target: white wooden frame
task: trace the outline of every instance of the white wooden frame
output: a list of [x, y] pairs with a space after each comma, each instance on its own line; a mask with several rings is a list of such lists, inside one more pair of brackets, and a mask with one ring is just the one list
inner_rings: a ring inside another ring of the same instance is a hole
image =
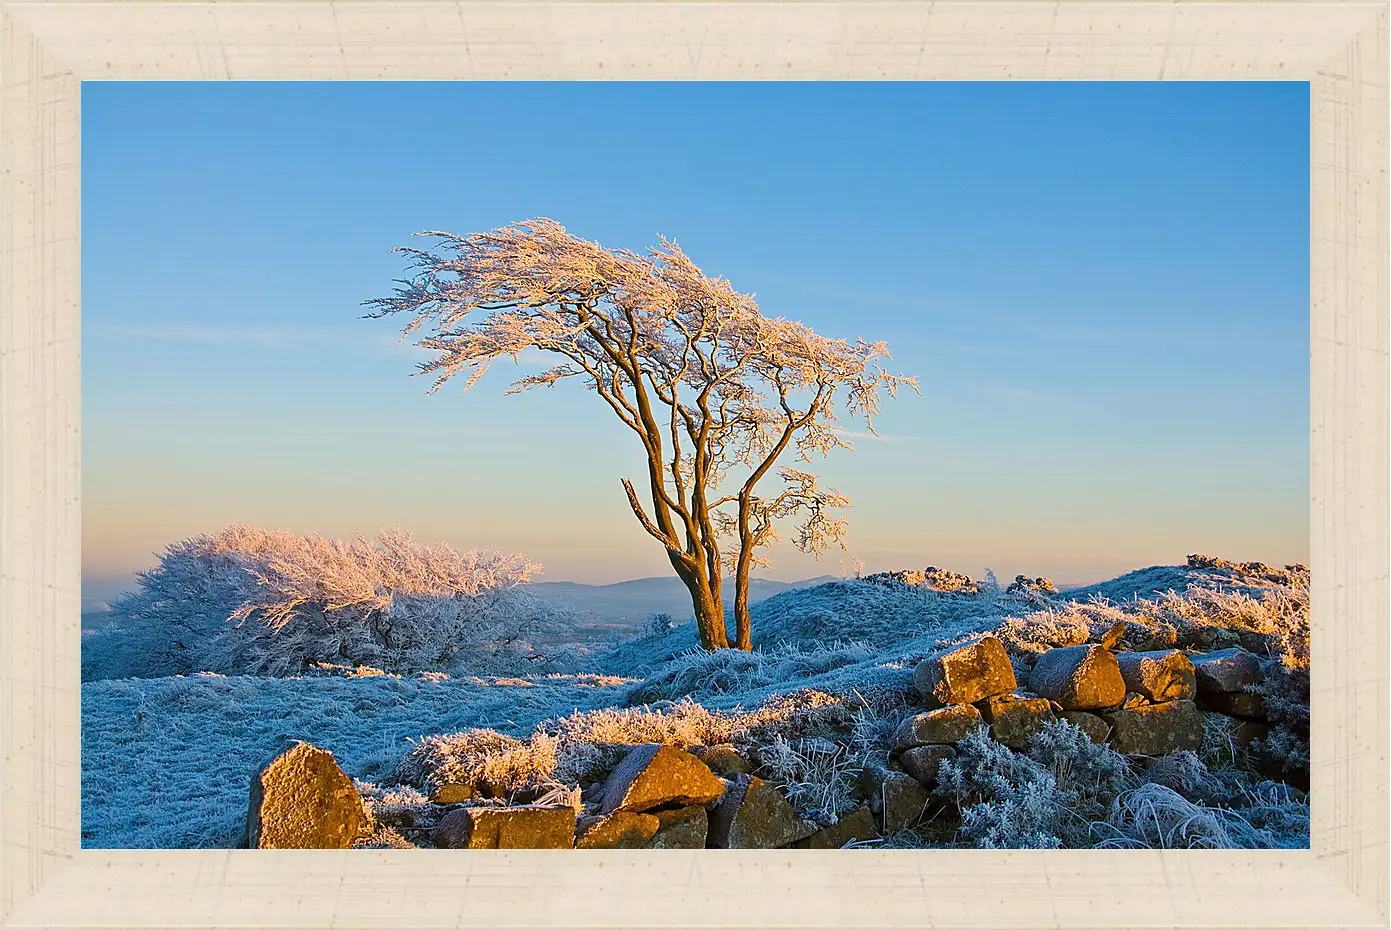
[[[1388, 12], [1385, 2], [765, 2], [518, 0], [511, 2], [129, 2], [0, 0], [0, 779], [0, 923], [7, 927], [330, 926], [338, 927], [535, 926], [1371, 927], [1387, 925], [1388, 321]], [[81, 80], [520, 79], [1275, 79], [1311, 81], [1311, 533], [1313, 648], [1312, 850], [1281, 852], [956, 851], [571, 853], [81, 851], [79, 837], [80, 264], [79, 87]]]

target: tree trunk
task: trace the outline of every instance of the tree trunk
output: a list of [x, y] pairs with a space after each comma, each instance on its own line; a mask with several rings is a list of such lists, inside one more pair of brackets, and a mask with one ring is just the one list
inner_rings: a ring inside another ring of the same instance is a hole
[[736, 568], [734, 579], [735, 586], [734, 609], [736, 628], [736, 637], [735, 648], [746, 651], [751, 651], [751, 623], [749, 609], [750, 565], [741, 558]]
[[695, 618], [702, 646], [706, 649], [712, 651], [729, 647], [728, 633], [722, 604], [707, 591], [695, 586], [691, 588]]
[[702, 647], [710, 651], [729, 647], [728, 634], [723, 608], [720, 598], [710, 590], [710, 586], [698, 574], [678, 570], [678, 574], [686, 585], [692, 597], [693, 610], [698, 633]]

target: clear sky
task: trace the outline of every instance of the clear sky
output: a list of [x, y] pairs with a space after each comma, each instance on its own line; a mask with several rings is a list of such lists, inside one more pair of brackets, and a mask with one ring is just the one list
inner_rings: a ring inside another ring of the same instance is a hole
[[[578, 383], [512, 398], [500, 393], [521, 370], [506, 362], [466, 394], [409, 376], [422, 353], [397, 342], [399, 323], [360, 319], [364, 299], [388, 294], [405, 263], [388, 251], [428, 228], [464, 234], [544, 215], [605, 246], [641, 249], [671, 235], [706, 270], [757, 296], [765, 313], [797, 319], [828, 335], [888, 340], [898, 372], [920, 377], [922, 394], [887, 403], [877, 440], [822, 462], [825, 481], [853, 498], [848, 552], [872, 570], [936, 565], [970, 573], [1046, 574], [1062, 582], [1094, 580], [1201, 551], [1243, 560], [1308, 560], [1308, 93], [1306, 83], [687, 84], [91, 83], [83, 84], [83, 578], [126, 578], [172, 541], [241, 522], [333, 536], [400, 525], [424, 540], [525, 552], [546, 564], [544, 579], [602, 583], [669, 572], [664, 556], [630, 516], [618, 478], [643, 474], [637, 441]], [[840, 552], [816, 561], [779, 548], [770, 578], [839, 573]]]

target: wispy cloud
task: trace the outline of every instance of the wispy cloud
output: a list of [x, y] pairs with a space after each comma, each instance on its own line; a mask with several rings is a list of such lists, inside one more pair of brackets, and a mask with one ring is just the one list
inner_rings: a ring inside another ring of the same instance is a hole
[[903, 435], [836, 429], [837, 434], [847, 438], [864, 440], [894, 444], [923, 441], [923, 437], [912, 435]]

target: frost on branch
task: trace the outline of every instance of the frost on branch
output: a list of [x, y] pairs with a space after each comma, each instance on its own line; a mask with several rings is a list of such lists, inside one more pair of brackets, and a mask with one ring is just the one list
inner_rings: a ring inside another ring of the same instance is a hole
[[423, 546], [401, 531], [384, 531], [375, 539], [332, 540], [238, 525], [211, 536], [200, 536], [168, 546], [156, 567], [139, 575], [139, 589], [112, 602], [112, 631], [84, 644], [88, 677], [146, 677], [207, 671], [230, 674], [295, 675], [318, 663], [370, 666], [394, 672], [490, 670], [525, 664], [527, 636], [564, 620], [556, 608], [517, 588], [541, 568], [522, 557], [476, 549], [460, 552], [444, 544]]
[[[674, 569], [690, 591], [702, 646], [716, 648], [730, 645], [721, 604], [723, 579], [733, 576], [737, 647], [750, 649], [747, 585], [752, 567], [767, 563], [756, 553], [777, 538], [772, 523], [785, 518], [801, 519], [794, 540], [805, 551], [817, 553], [842, 539], [847, 525], [827, 512], [850, 504], [838, 491], [821, 491], [813, 475], [787, 467], [779, 469], [787, 489], [769, 500], [754, 491], [784, 453], [804, 462], [838, 448], [851, 448], [837, 406], [873, 430], [882, 395], [916, 385], [915, 379], [889, 374], [878, 363], [888, 357], [886, 343], [828, 338], [795, 321], [763, 316], [752, 296], [735, 291], [727, 280], [706, 276], [675, 243], [664, 238], [645, 254], [609, 249], [571, 235], [551, 219], [536, 219], [470, 236], [426, 232], [440, 245], [436, 251], [409, 249], [413, 275], [389, 297], [368, 301], [373, 317], [406, 313], [403, 335], [419, 334], [418, 345], [436, 353], [420, 367], [438, 388], [459, 374], [471, 388], [495, 360], [534, 349], [554, 356], [557, 365], [514, 382], [511, 393], [580, 378], [639, 439], [646, 459], [646, 491], [623, 479], [628, 505], [644, 530], [663, 546]], [[722, 550], [721, 537], [734, 537], [733, 551]]]

